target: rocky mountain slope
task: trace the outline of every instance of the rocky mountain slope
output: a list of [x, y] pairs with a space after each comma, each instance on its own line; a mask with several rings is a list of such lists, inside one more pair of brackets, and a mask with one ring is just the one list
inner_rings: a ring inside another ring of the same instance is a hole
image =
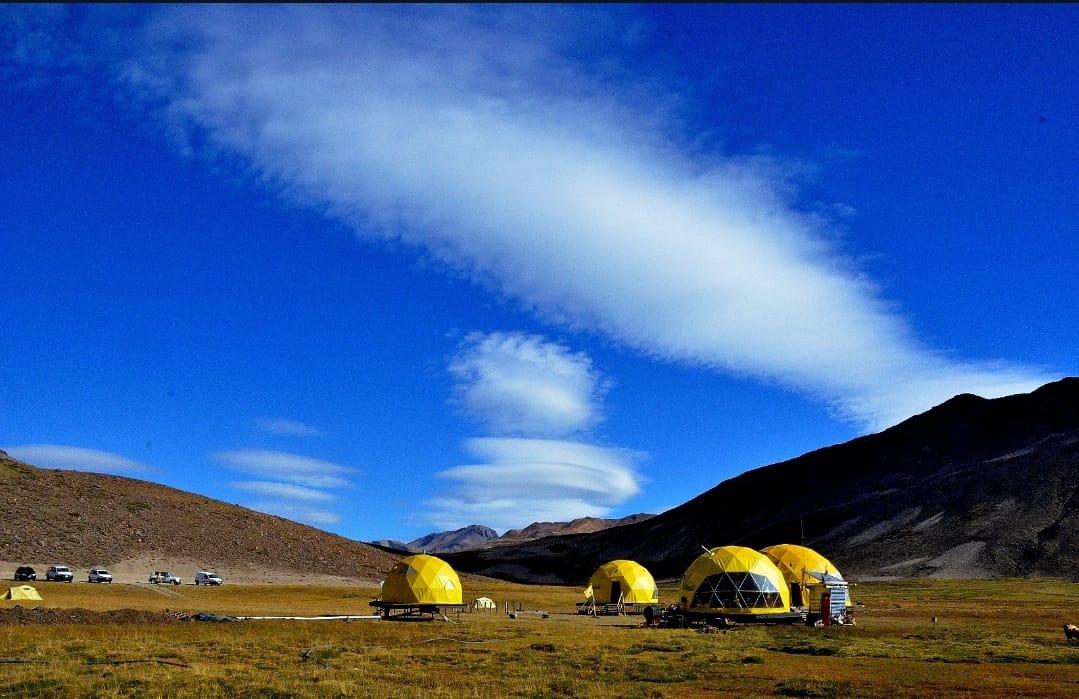
[[617, 519], [587, 517], [575, 519], [569, 522], [536, 522], [522, 529], [516, 529], [510, 530], [503, 534], [496, 543], [503, 544], [537, 539], [548, 536], [591, 533], [644, 521], [648, 519], [654, 515], [640, 513]]
[[169, 569], [182, 563], [233, 573], [261, 572], [265, 578], [278, 571], [301, 576], [321, 575], [350, 580], [378, 582], [399, 558], [382, 550], [284, 519], [157, 484], [117, 476], [38, 468], [17, 461], [0, 451], [0, 561], [43, 564], [61, 562], [83, 569], [96, 565], [114, 566], [134, 558]]
[[639, 523], [588, 534], [549, 537], [528, 542], [448, 555], [447, 559], [460, 570], [524, 581], [581, 584], [601, 563], [618, 558], [636, 559], [660, 578], [678, 577], [704, 547], [737, 544], [758, 548], [777, 543], [805, 543], [831, 558], [849, 577], [929, 575], [956, 577], [1051, 575], [1079, 578], [1079, 378], [1067, 378], [1029, 393], [990, 400], [964, 394], [885, 431], [748, 472], [724, 482], [683, 505]]
[[482, 547], [497, 539], [498, 535], [496, 531], [488, 527], [480, 525], [470, 525], [457, 530], [430, 534], [412, 541], [407, 546], [407, 551], [420, 552], [425, 551], [432, 554], [450, 552]]

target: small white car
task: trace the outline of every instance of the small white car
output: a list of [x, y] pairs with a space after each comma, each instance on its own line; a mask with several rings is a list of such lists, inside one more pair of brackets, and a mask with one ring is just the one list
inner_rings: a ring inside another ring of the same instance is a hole
[[111, 583], [113, 579], [112, 574], [104, 568], [92, 568], [88, 574], [88, 582], [93, 583]]
[[220, 586], [223, 582], [222, 578], [216, 573], [208, 571], [198, 571], [195, 576], [195, 585], [213, 585]]
[[72, 582], [74, 577], [73, 573], [67, 565], [52, 565], [47, 569], [46, 576], [46, 580], [51, 581]]
[[150, 574], [149, 581], [152, 584], [167, 584], [180, 585], [183, 581], [179, 578], [166, 571], [155, 571]]

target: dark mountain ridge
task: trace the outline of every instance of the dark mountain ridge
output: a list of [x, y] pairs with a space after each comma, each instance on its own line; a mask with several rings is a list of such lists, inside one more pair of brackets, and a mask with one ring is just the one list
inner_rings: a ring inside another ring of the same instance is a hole
[[680, 506], [639, 523], [588, 534], [549, 537], [516, 545], [454, 554], [447, 559], [460, 570], [524, 581], [579, 584], [604, 562], [617, 558], [635, 559], [661, 578], [678, 577], [704, 546], [738, 544], [758, 548], [777, 543], [805, 543], [831, 558], [849, 577], [931, 575], [954, 577], [1049, 575], [1077, 577], [1079, 567], [1079, 378], [1066, 378], [1030, 392], [991, 400], [963, 394], [889, 429], [736, 476]]

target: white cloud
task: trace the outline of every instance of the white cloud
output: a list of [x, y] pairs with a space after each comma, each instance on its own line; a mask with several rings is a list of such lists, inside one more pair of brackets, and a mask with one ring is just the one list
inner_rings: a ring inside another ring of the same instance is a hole
[[284, 483], [261, 481], [238, 481], [230, 483], [231, 488], [259, 496], [285, 500], [317, 502], [329, 502], [338, 499], [335, 495], [318, 489]]
[[260, 430], [274, 434], [289, 436], [306, 437], [314, 437], [321, 436], [321, 431], [317, 428], [298, 421], [291, 420], [283, 418], [267, 417], [262, 417], [255, 420], [255, 426]]
[[92, 449], [62, 445], [39, 444], [3, 448], [12, 457], [33, 465], [45, 468], [74, 470], [101, 473], [142, 473], [152, 471], [152, 466], [115, 454]]
[[472, 333], [464, 340], [448, 368], [457, 381], [457, 401], [469, 415], [498, 434], [517, 434], [563, 436], [591, 428], [602, 419], [600, 402], [609, 385], [594, 370], [590, 359], [584, 353], [572, 353], [562, 345], [550, 342], [541, 337], [514, 333]]
[[349, 476], [356, 473], [355, 469], [330, 462], [299, 455], [268, 450], [248, 449], [242, 450], [215, 452], [212, 458], [240, 471], [262, 478], [313, 488], [338, 488], [350, 485]]
[[772, 380], [827, 401], [846, 417], [871, 428], [883, 427], [962, 391], [996, 396], [1030, 389], [1054, 377], [1028, 367], [957, 359], [923, 346], [907, 323], [827, 240], [817, 217], [793, 208], [785, 198], [789, 183], [781, 161], [699, 154], [683, 147], [667, 114], [673, 99], [653, 89], [659, 81], [616, 82], [617, 64], [604, 56], [589, 65], [576, 46], [614, 46], [631, 33], [592, 10], [452, 6], [170, 7], [157, 11], [122, 69], [134, 95], [154, 97], [183, 146], [237, 155], [283, 193], [351, 224], [362, 234], [394, 238], [424, 250], [553, 322], [601, 333], [656, 358]]
[[294, 521], [316, 526], [325, 526], [337, 524], [342, 521], [342, 517], [334, 511], [318, 509], [287, 501], [276, 499], [258, 500], [245, 504], [249, 508], [257, 511], [275, 515]]
[[465, 448], [482, 463], [457, 466], [437, 473], [437, 478], [457, 482], [450, 492], [430, 502], [433, 509], [431, 519], [437, 525], [458, 527], [479, 521], [499, 530], [523, 526], [534, 521], [559, 521], [585, 516], [604, 516], [613, 508], [640, 493], [641, 478], [634, 468], [644, 455], [624, 449], [606, 448], [572, 441], [513, 438], [476, 438], [466, 441]]
[[234, 470], [256, 476], [260, 480], [236, 481], [229, 484], [231, 488], [253, 498], [242, 503], [249, 508], [316, 526], [332, 525], [341, 521], [341, 516], [325, 506], [338, 500], [337, 495], [327, 490], [345, 488], [351, 485], [350, 476], [358, 473], [356, 469], [330, 462], [299, 455], [267, 450], [248, 449], [217, 452], [210, 456]]

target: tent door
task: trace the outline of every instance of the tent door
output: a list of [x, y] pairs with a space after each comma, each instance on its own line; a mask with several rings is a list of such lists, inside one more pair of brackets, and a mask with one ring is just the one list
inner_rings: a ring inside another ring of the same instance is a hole
[[791, 601], [790, 603], [792, 607], [799, 606], [803, 606], [802, 591], [801, 586], [796, 582], [792, 582], [790, 585], [790, 597]]
[[621, 585], [620, 581], [612, 581], [611, 586], [611, 593], [609, 599], [610, 603], [615, 603], [619, 601], [621, 597]]

